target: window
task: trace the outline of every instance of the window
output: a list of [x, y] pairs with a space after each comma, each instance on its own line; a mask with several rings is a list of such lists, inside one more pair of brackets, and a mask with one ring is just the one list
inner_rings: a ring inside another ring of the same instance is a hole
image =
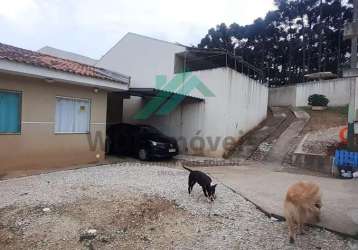
[[90, 101], [87, 99], [82, 99], [62, 97], [56, 97], [56, 107], [55, 130], [56, 133], [88, 133], [90, 125]]
[[21, 132], [21, 93], [9, 91], [0, 91], [0, 133], [7, 134], [15, 134]]

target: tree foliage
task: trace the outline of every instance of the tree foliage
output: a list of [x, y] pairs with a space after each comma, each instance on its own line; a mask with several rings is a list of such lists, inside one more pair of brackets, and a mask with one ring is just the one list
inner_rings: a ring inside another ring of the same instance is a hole
[[351, 10], [352, 6], [351, 1], [339, 0], [275, 0], [276, 10], [268, 12], [264, 19], [258, 18], [252, 24], [243, 26], [234, 23], [229, 26], [223, 23], [209, 30], [207, 34], [198, 45], [199, 48], [222, 48], [234, 53], [255, 66], [263, 70], [265, 77], [270, 84], [276, 86], [295, 83], [304, 81], [304, 75], [310, 73], [328, 71], [341, 75], [343, 66], [349, 61], [350, 41], [343, 40], [343, 27], [345, 22], [351, 20], [352, 16]]

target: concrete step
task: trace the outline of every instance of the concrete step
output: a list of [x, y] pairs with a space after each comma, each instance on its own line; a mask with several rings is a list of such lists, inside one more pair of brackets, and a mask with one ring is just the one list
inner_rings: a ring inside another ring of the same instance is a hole
[[268, 117], [260, 127], [244, 136], [241, 141], [241, 142], [236, 148], [231, 155], [229, 159], [238, 159], [243, 160], [252, 159], [261, 160], [265, 155], [259, 147], [264, 143], [270, 144], [271, 143], [280, 136], [281, 133], [286, 130], [286, 129], [295, 118], [295, 117], [289, 108], [283, 107], [272, 107], [269, 111]]
[[298, 141], [296, 140], [300, 135], [307, 122], [309, 121], [310, 117], [306, 112], [298, 109], [292, 109], [296, 119], [291, 120], [291, 122], [287, 129], [282, 132], [273, 145], [269, 153], [265, 156], [265, 161], [270, 162], [275, 162], [282, 163], [287, 155], [294, 150], [297, 146]]

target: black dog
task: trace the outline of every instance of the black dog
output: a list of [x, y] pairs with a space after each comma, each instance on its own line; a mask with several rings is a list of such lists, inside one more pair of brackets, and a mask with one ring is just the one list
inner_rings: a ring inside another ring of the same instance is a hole
[[189, 194], [190, 194], [195, 184], [198, 183], [202, 188], [204, 195], [212, 201], [214, 201], [216, 197], [215, 195], [215, 191], [217, 184], [211, 186], [212, 179], [206, 174], [200, 171], [195, 171], [187, 168], [183, 166], [183, 168], [189, 171], [190, 172], [188, 182], [188, 190]]

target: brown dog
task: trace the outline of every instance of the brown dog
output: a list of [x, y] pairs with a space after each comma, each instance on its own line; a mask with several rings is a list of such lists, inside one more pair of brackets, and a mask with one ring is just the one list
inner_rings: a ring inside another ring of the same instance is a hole
[[294, 243], [296, 231], [295, 228], [297, 226], [298, 231], [301, 235], [303, 232], [303, 227], [305, 223], [316, 223], [320, 221], [320, 210], [322, 206], [320, 189], [318, 185], [314, 183], [310, 182], [305, 182], [301, 181], [293, 185], [288, 189], [285, 200], [284, 205], [284, 212], [285, 216], [288, 226], [290, 243]]

